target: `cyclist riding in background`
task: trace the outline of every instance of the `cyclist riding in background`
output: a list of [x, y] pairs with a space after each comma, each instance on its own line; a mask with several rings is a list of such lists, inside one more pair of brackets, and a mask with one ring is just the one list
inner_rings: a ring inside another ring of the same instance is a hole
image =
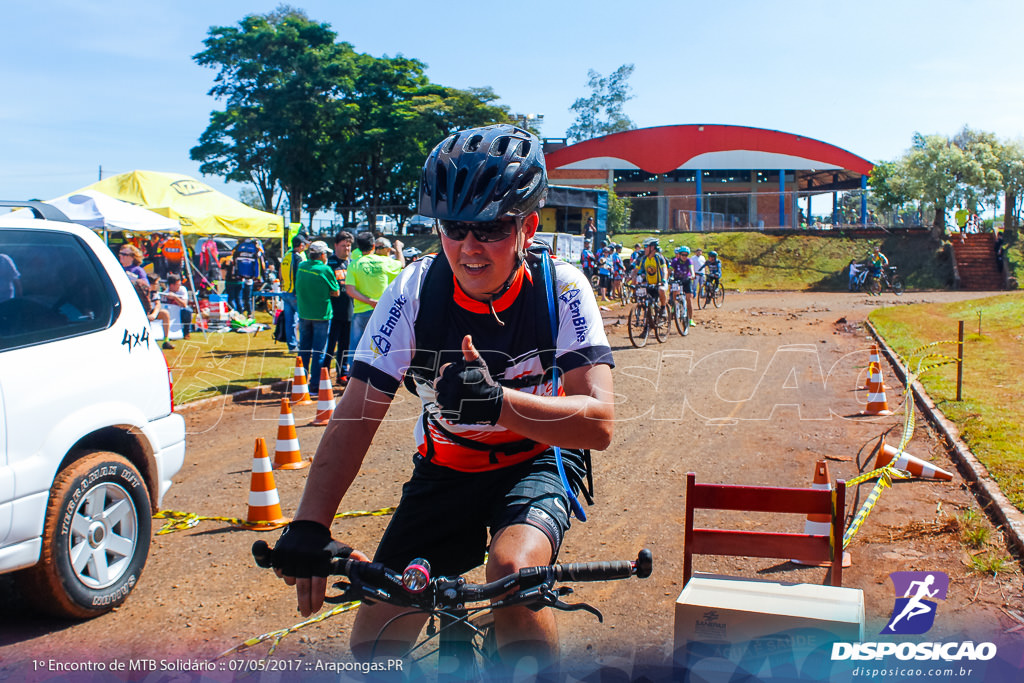
[[875, 245], [873, 248], [873, 252], [869, 255], [870, 271], [870, 275], [875, 278], [879, 277], [881, 275], [883, 267], [888, 265], [888, 259], [880, 250], [880, 245]]
[[692, 324], [693, 299], [695, 279], [694, 267], [690, 259], [690, 249], [686, 246], [680, 246], [675, 249], [675, 255], [669, 263], [669, 271], [672, 283], [679, 283], [681, 292], [685, 294], [688, 318], [688, 324]]
[[[534, 237], [548, 184], [541, 144], [535, 135], [505, 123], [453, 133], [431, 151], [422, 170], [418, 213], [438, 220], [441, 252], [409, 264], [381, 296], [355, 354], [350, 381], [319, 444], [298, 510], [273, 550], [273, 567], [297, 591], [299, 611], [305, 616], [322, 608], [329, 557], [349, 550], [332, 539], [330, 525], [342, 499], [353, 484], [372, 441], [403, 378], [420, 397], [423, 410], [413, 432], [417, 445], [411, 477], [373, 559], [400, 573], [415, 558], [427, 558], [435, 575], [458, 576], [482, 563], [487, 552], [486, 575], [489, 582], [525, 567], [549, 564], [558, 554], [585, 471], [584, 449], [607, 449], [613, 433], [614, 411], [611, 352], [595, 297], [583, 274], [569, 263], [525, 252]], [[531, 655], [543, 666], [556, 660], [559, 648], [552, 610], [513, 606], [494, 613], [499, 655], [506, 664]], [[360, 606], [351, 635], [352, 652], [360, 659], [401, 654], [415, 641], [427, 616], [413, 613], [386, 624], [406, 609], [379, 602]], [[552, 396], [552, 371], [558, 369], [557, 393]], [[568, 484], [558, 473], [562, 459]]]
[[663, 310], [667, 305], [668, 273], [667, 261], [660, 252], [660, 244], [657, 238], [651, 237], [644, 241], [645, 254], [641, 262], [641, 282], [646, 285], [649, 292], [653, 296], [655, 287], [657, 290], [660, 304]]
[[706, 262], [701, 268], [706, 278], [706, 282], [705, 286], [708, 290], [713, 292], [720, 284], [722, 272], [722, 266], [716, 250], [708, 251]]

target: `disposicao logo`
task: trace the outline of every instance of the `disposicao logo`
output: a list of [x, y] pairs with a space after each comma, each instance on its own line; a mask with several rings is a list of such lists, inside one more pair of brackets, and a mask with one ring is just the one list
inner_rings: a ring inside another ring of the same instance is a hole
[[[907, 571], [890, 573], [896, 596], [892, 613], [885, 628], [879, 633], [883, 635], [911, 635], [924, 634], [933, 627], [939, 599], [945, 601], [949, 585], [949, 578], [945, 573], [938, 571]], [[942, 642], [860, 642], [856, 643], [838, 642], [832, 644], [831, 661], [848, 660], [880, 660], [893, 655], [899, 660], [938, 661], [984, 661], [992, 659], [997, 653], [997, 646], [990, 642]]]
[[949, 578], [945, 573], [938, 571], [922, 572], [916, 571], [891, 572], [890, 577], [893, 582], [896, 596], [895, 603], [889, 622], [880, 634], [898, 634], [909, 635], [926, 633], [933, 626], [937, 608], [937, 600], [945, 600], [949, 585]]

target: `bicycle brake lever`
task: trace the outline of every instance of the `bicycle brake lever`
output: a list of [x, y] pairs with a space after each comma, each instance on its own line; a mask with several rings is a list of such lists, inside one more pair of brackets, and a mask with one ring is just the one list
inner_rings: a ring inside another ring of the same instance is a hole
[[576, 603], [572, 604], [566, 603], [556, 598], [551, 604], [552, 607], [564, 611], [577, 611], [581, 610], [589, 612], [598, 618], [599, 623], [603, 623], [603, 615], [599, 610], [586, 603]]
[[339, 604], [355, 600], [364, 600], [357, 588], [350, 583], [345, 581], [338, 581], [333, 584], [332, 588], [343, 591], [335, 595], [325, 596], [324, 602], [332, 604]]

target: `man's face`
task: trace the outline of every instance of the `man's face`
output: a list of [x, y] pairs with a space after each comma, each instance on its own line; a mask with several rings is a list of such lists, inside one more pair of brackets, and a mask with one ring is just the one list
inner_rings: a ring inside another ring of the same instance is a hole
[[340, 259], [346, 259], [350, 256], [352, 248], [352, 243], [348, 240], [344, 240], [335, 243], [335, 255]]
[[645, 251], [647, 256], [653, 256], [656, 252], [656, 245], [651, 244], [645, 247]]
[[507, 238], [497, 242], [479, 242], [473, 233], [469, 232], [463, 240], [459, 241], [449, 238], [439, 231], [444, 252], [463, 291], [472, 298], [482, 301], [490, 301], [491, 295], [502, 287], [511, 274], [516, 262], [517, 248], [527, 240], [531, 239], [536, 232], [539, 220], [537, 212], [533, 212], [525, 218], [519, 234], [514, 232]]

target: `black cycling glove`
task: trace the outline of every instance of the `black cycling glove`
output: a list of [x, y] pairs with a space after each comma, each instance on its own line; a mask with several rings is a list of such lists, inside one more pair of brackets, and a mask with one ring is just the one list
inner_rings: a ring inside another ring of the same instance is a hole
[[328, 576], [330, 572], [330, 561], [334, 558], [347, 558], [353, 550], [346, 545], [332, 539], [330, 529], [320, 523], [309, 520], [296, 520], [287, 525], [273, 550], [272, 559], [273, 568], [280, 570], [284, 575], [299, 578], [308, 578], [312, 576]]
[[450, 422], [458, 424], [496, 424], [500, 416], [503, 398], [503, 387], [493, 380], [483, 359], [479, 358], [469, 362], [463, 358], [447, 366], [437, 380], [435, 387], [437, 395], [436, 401], [442, 417]]

